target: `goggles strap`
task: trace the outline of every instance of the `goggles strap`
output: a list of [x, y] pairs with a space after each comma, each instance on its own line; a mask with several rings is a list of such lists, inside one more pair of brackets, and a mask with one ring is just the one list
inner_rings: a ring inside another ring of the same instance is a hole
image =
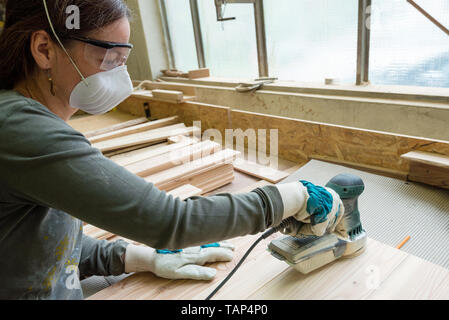
[[58, 42], [68, 57], [74, 67], [81, 77], [83, 82], [87, 86], [89, 85], [88, 82], [85, 77], [84, 77], [74, 61], [73, 60], [70, 55], [67, 51], [56, 33], [53, 25], [51, 20], [47, 5], [46, 0], [43, 0], [43, 2], [46, 14], [52, 31]]

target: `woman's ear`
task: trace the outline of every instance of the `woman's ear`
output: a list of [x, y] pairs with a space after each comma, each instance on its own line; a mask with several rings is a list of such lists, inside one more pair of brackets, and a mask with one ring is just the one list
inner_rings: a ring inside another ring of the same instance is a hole
[[54, 63], [55, 55], [55, 46], [48, 33], [43, 30], [34, 32], [31, 36], [30, 47], [31, 53], [35, 59], [36, 63], [40, 69], [47, 70], [51, 68]]

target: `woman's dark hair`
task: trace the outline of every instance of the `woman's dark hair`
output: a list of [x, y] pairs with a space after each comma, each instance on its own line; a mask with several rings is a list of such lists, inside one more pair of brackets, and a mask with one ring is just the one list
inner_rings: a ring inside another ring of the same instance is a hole
[[[0, 0], [0, 2], [6, 3], [6, 18], [4, 28], [0, 35], [0, 89], [11, 89], [20, 81], [32, 74], [36, 65], [30, 50], [30, 42], [32, 33], [39, 30], [44, 30], [56, 41], [50, 27], [45, 11], [43, 0]], [[121, 0], [46, 0], [51, 20], [58, 36], [63, 42], [71, 36], [85, 37], [91, 32], [97, 29], [108, 25], [124, 17], [130, 18], [131, 14], [126, 4]], [[73, 12], [66, 13], [66, 8], [73, 5], [79, 7], [80, 21], [80, 28], [66, 28], [66, 21]]]

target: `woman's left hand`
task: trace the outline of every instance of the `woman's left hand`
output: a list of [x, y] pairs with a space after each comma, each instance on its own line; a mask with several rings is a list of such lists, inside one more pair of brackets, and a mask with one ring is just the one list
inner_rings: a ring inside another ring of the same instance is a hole
[[203, 267], [204, 263], [232, 261], [233, 255], [234, 245], [225, 241], [217, 243], [177, 250], [156, 250], [149, 247], [129, 244], [126, 250], [125, 261], [125, 273], [136, 272], [151, 272], [160, 277], [171, 279], [181, 279], [210, 280], [214, 278], [216, 274], [216, 269], [208, 267]]

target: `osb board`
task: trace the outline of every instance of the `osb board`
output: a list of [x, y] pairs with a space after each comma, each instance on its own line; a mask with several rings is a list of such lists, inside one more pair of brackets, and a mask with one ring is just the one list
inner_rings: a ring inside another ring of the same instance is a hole
[[[409, 171], [409, 162], [399, 156], [412, 150], [426, 151], [449, 155], [449, 142], [398, 135], [387, 133], [326, 124], [247, 112], [232, 110], [231, 115], [233, 128], [248, 129], [278, 129], [279, 156], [285, 159], [293, 161], [304, 160], [315, 157], [322, 159], [334, 160], [384, 168], [402, 172]], [[267, 133], [267, 145], [269, 145], [269, 137]]]
[[209, 129], [215, 129], [219, 130], [224, 138], [224, 129], [231, 128], [230, 117], [230, 108], [194, 102], [189, 102], [177, 104], [173, 103], [154, 101], [150, 101], [147, 99], [134, 97], [130, 97], [118, 107], [121, 111], [128, 112], [136, 116], [145, 116], [144, 103], [148, 103], [150, 108], [152, 119], [158, 119], [165, 118], [177, 115], [187, 126], [193, 125], [193, 121], [201, 121], [201, 127], [202, 131]]

